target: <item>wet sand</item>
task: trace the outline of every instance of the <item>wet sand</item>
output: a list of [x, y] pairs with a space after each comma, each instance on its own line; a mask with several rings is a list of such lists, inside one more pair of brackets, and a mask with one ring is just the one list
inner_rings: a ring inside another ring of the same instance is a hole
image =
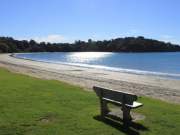
[[68, 65], [60, 64], [47, 63], [21, 59], [9, 56], [11, 54], [0, 54], [0, 67], [4, 67], [13, 72], [24, 74], [31, 76], [40, 78], [45, 79], [50, 79], [63, 81], [71, 84], [78, 85], [82, 87], [86, 90], [92, 90], [93, 85], [97, 85], [122, 91], [130, 92], [136, 94], [140, 96], [146, 96], [155, 98], [170, 102], [176, 103], [180, 103], [180, 80], [176, 80], [163, 78], [155, 76], [145, 75], [140, 75], [110, 71], [98, 69], [88, 68]]

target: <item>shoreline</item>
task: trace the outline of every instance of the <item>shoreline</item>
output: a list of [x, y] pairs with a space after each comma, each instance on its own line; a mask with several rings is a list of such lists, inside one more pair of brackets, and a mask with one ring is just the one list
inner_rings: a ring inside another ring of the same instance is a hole
[[10, 54], [0, 54], [0, 67], [3, 67], [13, 72], [24, 74], [31, 76], [40, 78], [45, 79], [50, 79], [63, 81], [71, 84], [78, 85], [87, 89], [91, 89], [95, 85], [99, 85], [101, 86], [119, 90], [124, 91], [130, 92], [136, 94], [140, 96], [145, 96], [155, 98], [174, 103], [180, 103], [180, 80], [176, 80], [167, 78], [163, 78], [149, 75], [140, 75], [128, 73], [109, 71], [101, 69], [73, 66], [74, 65], [57, 64], [41, 62], [24, 59], [17, 58], [15, 57], [11, 57]]

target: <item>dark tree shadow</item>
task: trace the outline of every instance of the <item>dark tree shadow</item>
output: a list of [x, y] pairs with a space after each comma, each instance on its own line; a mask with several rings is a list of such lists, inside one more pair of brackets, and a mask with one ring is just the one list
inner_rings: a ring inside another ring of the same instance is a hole
[[128, 135], [137, 135], [141, 134], [139, 133], [140, 129], [142, 131], [150, 130], [148, 128], [138, 123], [132, 122], [128, 125], [129, 126], [123, 124], [123, 120], [120, 118], [116, 116], [112, 115], [108, 115], [107, 117], [103, 118], [102, 117], [98, 115], [99, 116], [92, 117], [96, 120], [103, 122], [108, 125], [113, 126], [111, 127], [115, 128], [120, 131]]

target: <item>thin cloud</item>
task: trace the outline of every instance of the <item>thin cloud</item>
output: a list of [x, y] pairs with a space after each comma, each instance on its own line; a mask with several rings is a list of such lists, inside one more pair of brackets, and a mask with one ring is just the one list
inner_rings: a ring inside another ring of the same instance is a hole
[[176, 44], [180, 44], [180, 40], [179, 42], [177, 39], [176, 40], [174, 36], [166, 34], [167, 35], [162, 35], [160, 36], [160, 40], [167, 42], [175, 43]]
[[173, 39], [173, 36], [171, 35], [161, 35], [161, 38], [164, 39]]
[[34, 41], [41, 43], [39, 42], [44, 42], [48, 43], [46, 42], [55, 43], [59, 43], [72, 42], [72, 39], [68, 38], [58, 34], [50, 34], [52, 35], [42, 36], [33, 37], [29, 38], [25, 37], [21, 38], [16, 38], [19, 40], [29, 40], [27, 41], [32, 40], [36, 40]]
[[66, 38], [64, 36], [55, 34], [51, 34], [53, 35], [50, 35], [42, 37], [38, 37], [32, 38], [34, 40], [38, 42], [46, 42], [55, 43], [66, 42]]

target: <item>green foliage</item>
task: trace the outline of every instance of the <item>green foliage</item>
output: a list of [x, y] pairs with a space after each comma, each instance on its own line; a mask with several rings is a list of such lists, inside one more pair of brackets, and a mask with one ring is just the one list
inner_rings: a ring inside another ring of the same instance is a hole
[[144, 103], [144, 106], [136, 111], [146, 116], [146, 119], [138, 122], [144, 129], [135, 129], [131, 128], [126, 131], [121, 125], [113, 126], [108, 124], [94, 119], [95, 116], [99, 115], [99, 102], [97, 96], [92, 92], [85, 91], [79, 87], [56, 81], [46, 80], [42, 80], [22, 75], [11, 73], [4, 69], [0, 69], [0, 135], [123, 135], [127, 134], [132, 135], [136, 134], [149, 135], [177, 135], [180, 131], [180, 116], [179, 118], [180, 110], [180, 106], [178, 105], [166, 103], [161, 101], [143, 97], [140, 98], [140, 102]]
[[172, 43], [167, 43], [155, 40], [150, 39], [146, 39], [143, 37], [136, 37], [138, 38], [130, 37], [113, 39], [108, 41], [104, 40], [105, 41], [94, 41], [90, 39], [89, 38], [88, 42], [82, 41], [74, 41], [76, 42], [72, 44], [66, 43], [46, 43], [44, 42], [38, 43], [33, 40], [27, 41], [23, 40], [23, 41], [14, 40], [13, 38], [5, 37], [0, 37], [0, 52], [6, 53], [9, 52], [9, 53], [16, 52], [64, 52], [85, 51], [89, 51], [110, 52], [161, 52], [176, 51], [180, 51], [180, 46], [171, 44]]

